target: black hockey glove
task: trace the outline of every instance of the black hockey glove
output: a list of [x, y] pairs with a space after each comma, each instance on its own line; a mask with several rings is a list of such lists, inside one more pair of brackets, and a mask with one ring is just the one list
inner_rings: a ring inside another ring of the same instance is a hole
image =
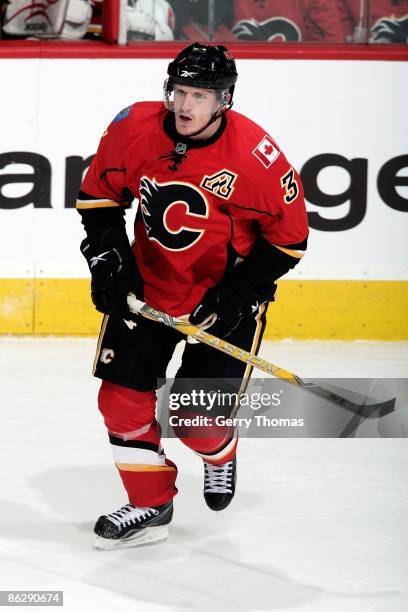
[[135, 316], [131, 314], [127, 305], [127, 294], [132, 291], [139, 299], [143, 299], [143, 280], [138, 269], [125, 232], [119, 228], [113, 227], [104, 231], [95, 242], [88, 237], [83, 240], [80, 249], [87, 261], [92, 276], [91, 287], [91, 294], [92, 300], [97, 310], [103, 313], [108, 314], [115, 318], [130, 320]]
[[255, 314], [261, 304], [267, 301], [273, 301], [277, 285], [274, 281], [266, 277], [257, 270], [242, 264], [229, 273], [219, 284], [207, 290], [202, 300], [195, 308], [189, 317], [189, 321], [195, 325], [202, 325], [213, 313], [218, 317], [210, 326], [205, 328], [213, 335], [223, 338], [231, 334], [244, 319]]

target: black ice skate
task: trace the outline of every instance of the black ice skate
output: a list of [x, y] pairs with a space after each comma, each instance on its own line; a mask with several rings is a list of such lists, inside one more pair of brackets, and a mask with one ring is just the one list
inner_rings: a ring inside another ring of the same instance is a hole
[[173, 502], [171, 501], [158, 507], [136, 507], [131, 504], [127, 504], [115, 512], [99, 517], [95, 525], [94, 530], [97, 536], [94, 546], [99, 549], [110, 550], [114, 548], [121, 548], [135, 546], [155, 542], [166, 539], [168, 535], [168, 530], [167, 526], [171, 521], [173, 513]]
[[236, 457], [234, 459], [222, 465], [214, 465], [204, 461], [204, 468], [205, 472], [204, 479], [204, 498], [209, 508], [215, 511], [219, 511], [225, 509], [230, 503], [234, 497], [236, 481]]

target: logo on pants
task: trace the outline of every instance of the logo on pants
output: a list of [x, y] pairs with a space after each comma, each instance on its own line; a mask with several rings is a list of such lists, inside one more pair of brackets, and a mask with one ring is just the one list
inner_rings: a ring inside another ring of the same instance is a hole
[[108, 364], [112, 362], [115, 356], [113, 349], [105, 348], [101, 350], [100, 361], [105, 364]]

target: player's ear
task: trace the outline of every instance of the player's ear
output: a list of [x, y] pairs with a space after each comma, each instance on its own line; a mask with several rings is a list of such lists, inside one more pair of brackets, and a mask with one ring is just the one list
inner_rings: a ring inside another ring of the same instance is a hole
[[225, 91], [218, 91], [217, 94], [217, 99], [219, 104], [219, 108], [217, 112], [217, 113], [221, 113], [224, 112], [225, 108], [229, 108], [232, 96], [231, 96], [230, 92], [223, 90]]

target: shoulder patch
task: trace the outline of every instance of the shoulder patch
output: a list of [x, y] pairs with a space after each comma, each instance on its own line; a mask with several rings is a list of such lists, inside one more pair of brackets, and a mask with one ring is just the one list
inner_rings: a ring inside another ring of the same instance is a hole
[[276, 145], [269, 136], [265, 134], [262, 139], [252, 152], [253, 155], [268, 169], [272, 164], [279, 156], [280, 152]]
[[124, 119], [128, 116], [130, 112], [133, 107], [133, 105], [130, 105], [122, 110], [117, 114], [113, 120], [113, 123], [116, 123]]

